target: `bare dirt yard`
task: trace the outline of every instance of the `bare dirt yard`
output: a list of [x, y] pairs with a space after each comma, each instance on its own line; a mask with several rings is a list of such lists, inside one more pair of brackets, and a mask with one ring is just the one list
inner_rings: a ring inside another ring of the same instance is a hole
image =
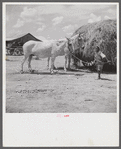
[[58, 57], [55, 62], [55, 66], [60, 68], [58, 73], [51, 75], [49, 71], [46, 67], [47, 65], [47, 59], [35, 60], [34, 58], [32, 61], [32, 68], [36, 71], [32, 74], [29, 73], [27, 67], [27, 62], [25, 63], [24, 68], [25, 74], [19, 74], [20, 68], [20, 63], [23, 57], [24, 56], [7, 56], [6, 67], [6, 112], [9, 113], [112, 113], [117, 112], [117, 74], [108, 74], [106, 73], [102, 74], [102, 80], [97, 80], [97, 73], [90, 71], [86, 69], [82, 69], [73, 71], [64, 72], [63, 68], [64, 64], [64, 57]]

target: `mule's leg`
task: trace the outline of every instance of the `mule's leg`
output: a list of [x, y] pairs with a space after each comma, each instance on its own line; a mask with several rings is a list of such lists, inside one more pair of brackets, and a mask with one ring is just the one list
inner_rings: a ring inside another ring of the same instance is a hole
[[65, 73], [67, 70], [66, 66], [67, 62], [67, 55], [65, 55], [65, 60], [64, 69]]
[[53, 74], [54, 72], [54, 65], [55, 57], [51, 57], [51, 64], [50, 73]]
[[68, 55], [68, 68], [70, 71], [70, 67], [71, 59], [71, 55]]
[[56, 68], [54, 64], [53, 66], [54, 70], [57, 70], [57, 66]]
[[[49, 69], [49, 65], [50, 57], [48, 57], [48, 59], [47, 63], [48, 61], [47, 65], [47, 69]], [[57, 69], [54, 64], [53, 65], [53, 69]]]
[[25, 55], [21, 63], [21, 71], [19, 72], [23, 73], [23, 66], [25, 62], [28, 57], [28, 56]]
[[32, 56], [31, 54], [28, 59], [28, 68], [31, 73], [32, 71], [31, 64]]
[[[53, 65], [53, 69], [57, 70], [57, 66], [56, 68], [54, 64]], [[49, 60], [48, 62], [48, 69], [49, 67]], [[50, 56], [49, 59], [50, 61]]]
[[48, 57], [47, 64], [47, 69], [49, 69], [49, 65], [50, 57]]

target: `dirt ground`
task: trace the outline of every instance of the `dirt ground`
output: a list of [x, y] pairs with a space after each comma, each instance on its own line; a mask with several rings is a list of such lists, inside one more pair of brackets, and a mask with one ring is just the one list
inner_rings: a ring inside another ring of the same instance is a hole
[[32, 68], [36, 71], [32, 74], [29, 73], [27, 67], [27, 62], [25, 63], [24, 68], [25, 74], [19, 74], [20, 68], [20, 63], [23, 56], [7, 56], [6, 67], [6, 112], [9, 113], [112, 113], [117, 112], [117, 74], [102, 74], [102, 80], [97, 80], [97, 73], [91, 72], [85, 69], [81, 69], [78, 71], [72, 71], [64, 72], [63, 68], [64, 64], [64, 57], [58, 57], [55, 62], [55, 65], [60, 68], [58, 74], [51, 75], [49, 71], [46, 67], [47, 63], [47, 59], [35, 60], [34, 58], [32, 61]]

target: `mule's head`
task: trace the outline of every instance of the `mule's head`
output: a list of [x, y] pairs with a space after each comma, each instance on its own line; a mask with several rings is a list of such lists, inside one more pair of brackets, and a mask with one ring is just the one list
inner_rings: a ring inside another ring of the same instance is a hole
[[67, 38], [66, 36], [67, 42], [67, 46], [70, 52], [73, 53], [74, 52], [73, 41], [71, 38]]
[[70, 38], [73, 40], [73, 45], [74, 51], [81, 49], [84, 49], [84, 41], [83, 34], [80, 33]]
[[83, 34], [80, 33], [78, 36], [78, 37], [77, 41], [78, 39], [78, 44], [80, 48], [84, 48], [84, 39]]

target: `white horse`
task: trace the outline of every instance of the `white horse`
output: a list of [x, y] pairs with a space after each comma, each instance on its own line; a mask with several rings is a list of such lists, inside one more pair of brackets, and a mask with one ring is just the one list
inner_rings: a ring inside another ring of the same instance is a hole
[[49, 58], [47, 59], [51, 58], [51, 64], [50, 73], [53, 74], [54, 72], [53, 68], [55, 59], [57, 56], [61, 56], [65, 55], [65, 61], [64, 70], [67, 71], [66, 66], [67, 62], [67, 58], [68, 60], [69, 58], [68, 67], [70, 67], [70, 53], [73, 53], [75, 48], [73, 42], [75, 42], [77, 37], [79, 37], [79, 34], [75, 36], [70, 39], [66, 38], [67, 40], [63, 41], [65, 42], [60, 43], [56, 41], [54, 42], [46, 41], [42, 42], [38, 41], [33, 41], [31, 40], [25, 43], [23, 46], [24, 57], [21, 64], [21, 73], [23, 73], [23, 67], [24, 63], [28, 57], [28, 67], [30, 72], [32, 72], [31, 63], [32, 57], [33, 55], [41, 58]]
[[[72, 46], [71, 44], [73, 51], [72, 53], [73, 53], [80, 48], [82, 48], [84, 46], [83, 43], [83, 34], [79, 33], [79, 34], [74, 35], [76, 36], [71, 37], [71, 42]], [[65, 55], [65, 65], [64, 69], [65, 71], [68, 69], [66, 69], [66, 65], [68, 62], [68, 67], [67, 68], [70, 69], [70, 64], [72, 55], [70, 52], [69, 55]], [[58, 44], [64, 43], [66, 39], [62, 39], [62, 40], [57, 41], [57, 45]], [[47, 64], [47, 68], [49, 68], [49, 62], [51, 57], [48, 57]], [[58, 69], [54, 66], [56, 65], [53, 65], [55, 69]], [[65, 48], [67, 48], [66, 46]], [[59, 56], [61, 56], [60, 54]]]

